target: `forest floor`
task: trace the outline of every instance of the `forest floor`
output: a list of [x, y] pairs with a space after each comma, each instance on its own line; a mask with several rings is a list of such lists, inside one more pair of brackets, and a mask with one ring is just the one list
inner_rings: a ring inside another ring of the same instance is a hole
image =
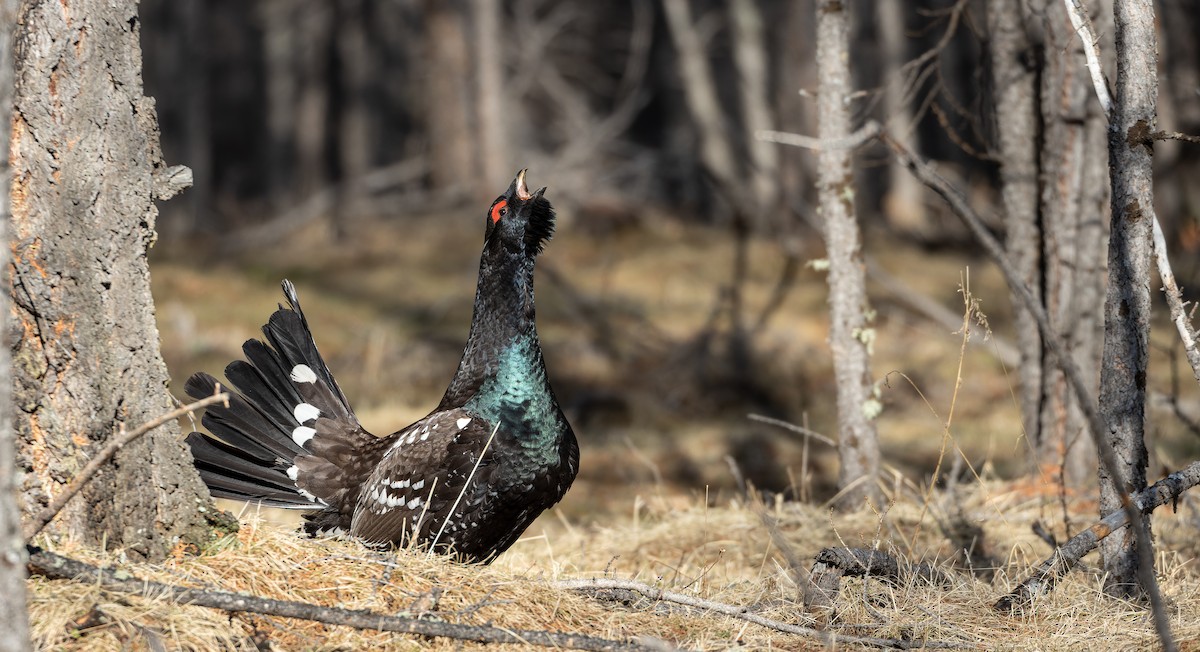
[[[691, 226], [654, 215], [635, 225], [594, 223], [567, 214], [538, 265], [538, 322], [549, 374], [582, 444], [580, 479], [561, 504], [533, 525], [514, 548], [485, 570], [401, 552], [398, 567], [350, 542], [301, 540], [275, 512], [243, 512], [243, 530], [199, 556], [125, 568], [140, 577], [390, 613], [410, 611], [437, 586], [441, 592], [438, 619], [515, 628], [572, 631], [605, 637], [652, 636], [688, 648], [820, 648], [817, 640], [659, 602], [613, 605], [554, 586], [564, 578], [632, 578], [665, 589], [740, 606], [783, 622], [808, 625], [788, 563], [761, 516], [775, 516], [783, 546], [806, 566], [823, 546], [875, 547], [955, 572], [952, 587], [846, 580], [832, 633], [949, 642], [975, 649], [1151, 648], [1157, 639], [1144, 609], [1103, 596], [1094, 556], [1024, 617], [1001, 616], [989, 607], [1051, 550], [1030, 528], [1037, 521], [1062, 542], [1097, 517], [1093, 489], [1064, 495], [1022, 476], [1029, 464], [1015, 397], [1015, 375], [977, 322], [965, 333], [926, 321], [877, 288], [873, 368], [886, 409], [878, 420], [890, 505], [841, 516], [828, 510], [838, 466], [829, 446], [747, 418], [755, 412], [836, 436], [823, 274], [803, 264], [821, 254], [818, 244], [800, 245], [798, 271], [781, 304], [762, 320], [787, 259], [777, 241], [750, 241], [738, 321], [719, 302], [734, 270], [734, 242], [729, 230]], [[238, 254], [199, 244], [155, 249], [151, 265], [163, 350], [176, 388], [196, 369], [219, 374], [280, 301], [280, 278], [295, 282], [322, 352], [368, 430], [386, 435], [431, 410], [454, 370], [469, 325], [483, 217], [450, 214], [357, 224], [340, 243], [320, 224], [309, 225], [275, 248]], [[33, 611], [39, 647], [62, 649], [154, 649], [155, 639], [171, 649], [253, 649], [255, 636], [282, 650], [451, 648], [455, 643], [131, 600], [88, 586], [34, 580]], [[993, 265], [964, 248], [932, 252], [881, 236], [868, 239], [867, 250], [886, 272], [961, 315], [965, 286], [997, 333], [1011, 340], [1009, 297]], [[1158, 570], [1176, 634], [1183, 641], [1200, 642], [1199, 500], [1189, 497], [1154, 516]], [[1200, 439], [1164, 410], [1151, 412], [1152, 479], [1200, 457]], [[990, 579], [954, 570], [957, 554], [943, 531], [960, 518], [980, 527], [976, 548], [997, 562]], [[1193, 404], [1200, 390], [1188, 383], [1172, 388], [1173, 332], [1164, 326], [1154, 336], [1151, 386]], [[965, 473], [953, 494], [928, 486], [935, 468], [949, 468], [961, 453]], [[84, 632], [72, 628], [94, 605], [108, 618]], [[59, 541], [53, 547], [95, 561], [116, 559]]]

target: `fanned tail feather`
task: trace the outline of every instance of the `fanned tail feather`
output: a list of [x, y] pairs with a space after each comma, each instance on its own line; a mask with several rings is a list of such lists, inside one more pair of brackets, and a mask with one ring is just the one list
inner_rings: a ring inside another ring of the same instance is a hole
[[[306, 509], [341, 508], [340, 502], [356, 495], [361, 473], [352, 462], [364, 462], [363, 449], [370, 449], [380, 440], [362, 430], [350, 406], [317, 349], [293, 285], [285, 280], [282, 287], [289, 306], [281, 305], [262, 328], [267, 342], [250, 339], [242, 346], [245, 359], [229, 363], [224, 372], [234, 390], [228, 406], [208, 407], [201, 422], [213, 435], [192, 432], [187, 438], [201, 476], [214, 496], [256, 502], [272, 506]], [[219, 381], [205, 373], [197, 373], [187, 380], [185, 392], [196, 399], [212, 395]]]

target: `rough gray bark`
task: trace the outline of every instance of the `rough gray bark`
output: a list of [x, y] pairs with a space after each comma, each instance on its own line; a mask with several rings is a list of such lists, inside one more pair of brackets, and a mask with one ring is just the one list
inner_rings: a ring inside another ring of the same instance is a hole
[[[25, 514], [37, 513], [123, 424], [137, 425], [171, 409], [166, 370], [160, 354], [146, 256], [154, 240], [155, 200], [174, 194], [161, 158], [153, 99], [143, 96], [136, 0], [85, 0], [71, 4], [69, 12], [57, 0], [27, 0], [17, 36], [15, 106], [12, 134], [13, 277], [11, 283], [19, 341], [12, 343], [19, 467], [24, 473], [20, 506]], [[89, 542], [118, 547], [137, 557], [160, 558], [177, 545], [200, 545], [210, 536], [206, 518], [216, 513], [174, 424], [124, 449], [65, 512], [58, 526]]]
[[[839, 506], [844, 509], [857, 509], [868, 499], [876, 506], [882, 505], [877, 479], [880, 457], [874, 418], [881, 407], [871, 380], [868, 361], [874, 332], [870, 325], [859, 229], [856, 215], [854, 178], [852, 168], [852, 149], [826, 148], [819, 153], [818, 196], [829, 262], [829, 301], [831, 316], [830, 338], [837, 389], [840, 467], [838, 483], [840, 493]], [[851, 82], [848, 51], [849, 20], [843, 0], [820, 0], [817, 4], [817, 62], [819, 81], [818, 114], [818, 138], [824, 142], [844, 138], [851, 133], [850, 108]]]
[[[21, 652], [30, 649], [26, 601], [25, 570], [26, 556], [16, 498], [17, 483], [16, 444], [13, 427], [12, 378], [9, 352], [13, 337], [9, 295], [0, 292], [0, 393], [0, 652]], [[0, 241], [7, 242], [10, 216], [8, 156], [13, 94], [13, 33], [18, 11], [18, 0], [0, 0], [0, 127], [0, 168]], [[3, 246], [0, 250], [0, 269], [9, 270], [9, 249]]]
[[[1152, 147], [1150, 136], [1155, 127], [1157, 91], [1157, 55], [1153, 4], [1148, 0], [1117, 0], [1114, 4], [1117, 68], [1116, 92], [1109, 130], [1109, 156], [1112, 191], [1112, 212], [1108, 262], [1109, 281], [1105, 305], [1105, 332], [1100, 391], [1101, 414], [1108, 428], [1107, 435], [1118, 461], [1117, 477], [1100, 468], [1100, 513], [1105, 514], [1121, 509], [1121, 489], [1131, 494], [1146, 488], [1147, 450], [1145, 446], [1145, 398], [1150, 322], [1151, 222], [1153, 214]], [[1136, 533], [1125, 529], [1110, 536], [1101, 545], [1103, 565], [1107, 573], [1106, 590], [1117, 595], [1139, 595]]]
[[[1084, 63], [1084, 54], [1060, 0], [1042, 0], [1033, 12], [1045, 15], [1042, 49], [1041, 111], [1043, 127], [1041, 162], [1043, 178], [1041, 196], [1044, 306], [1053, 326], [1060, 335], [1090, 387], [1098, 388], [1098, 371], [1103, 333], [1103, 301], [1108, 205], [1106, 118], [1094, 99]], [[1094, 476], [1097, 463], [1094, 443], [1087, 430], [1086, 420], [1060, 369], [1054, 364], [1049, 351], [1043, 350], [1039, 425], [1033, 440], [1036, 460], [1043, 474], [1075, 486]]]
[[[1024, 15], [1019, 0], [988, 0], [987, 11], [992, 79], [995, 95], [997, 142], [1000, 164], [1000, 189], [1006, 234], [1005, 246], [1009, 257], [1022, 279], [1037, 299], [1041, 300], [1041, 227], [1038, 206], [1038, 158], [1036, 134], [1038, 130], [1037, 81], [1034, 69], [1024, 63], [1033, 57], [1023, 21]], [[1033, 318], [1019, 297], [1013, 295], [1015, 336], [1020, 355], [1018, 371], [1020, 403], [1025, 436], [1034, 442], [1040, 442], [1039, 420], [1042, 374], [1042, 343]], [[1049, 461], [1042, 459], [1039, 451], [1039, 465]]]

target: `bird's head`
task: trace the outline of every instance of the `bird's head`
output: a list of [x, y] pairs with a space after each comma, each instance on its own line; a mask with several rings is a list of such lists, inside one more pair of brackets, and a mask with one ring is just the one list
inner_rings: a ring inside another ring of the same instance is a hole
[[486, 225], [485, 246], [490, 247], [502, 247], [510, 253], [522, 253], [531, 258], [542, 251], [545, 242], [551, 238], [554, 230], [555, 215], [549, 201], [544, 198], [545, 186], [531, 193], [526, 183], [526, 170], [522, 168], [504, 194], [497, 198], [488, 210]]

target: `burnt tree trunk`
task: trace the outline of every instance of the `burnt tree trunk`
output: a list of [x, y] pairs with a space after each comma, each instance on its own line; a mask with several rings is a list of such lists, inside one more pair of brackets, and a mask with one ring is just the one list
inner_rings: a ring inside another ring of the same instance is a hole
[[[877, 481], [880, 456], [874, 419], [881, 406], [874, 392], [869, 370], [870, 346], [874, 332], [870, 325], [859, 229], [857, 222], [851, 150], [827, 148], [820, 151], [818, 181], [819, 203], [829, 261], [829, 302], [831, 314], [830, 338], [837, 389], [840, 467], [838, 485], [841, 495], [839, 506], [844, 509], [856, 509], [869, 499], [877, 507], [883, 505]], [[851, 82], [848, 51], [849, 20], [843, 0], [820, 0], [817, 4], [817, 63], [819, 80], [818, 115], [818, 135], [823, 142], [843, 139], [851, 133], [850, 108]]]
[[[1122, 510], [1121, 493], [1134, 493], [1146, 487], [1147, 450], [1145, 446], [1145, 398], [1150, 322], [1151, 225], [1153, 217], [1152, 146], [1150, 135], [1155, 128], [1157, 89], [1157, 55], [1153, 4], [1148, 0], [1117, 0], [1114, 4], [1117, 66], [1116, 92], [1109, 130], [1109, 153], [1112, 214], [1108, 262], [1109, 278], [1105, 308], [1105, 332], [1100, 391], [1101, 413], [1108, 427], [1106, 435], [1117, 457], [1117, 478], [1102, 466], [1100, 470], [1100, 514]], [[1130, 527], [1107, 538], [1101, 545], [1107, 592], [1119, 595], [1138, 595], [1136, 533]]]
[[[13, 426], [12, 380], [9, 347], [14, 339], [8, 295], [0, 293], [0, 318], [4, 319], [0, 331], [0, 597], [0, 652], [21, 652], [30, 648], [26, 604], [25, 567], [26, 557], [16, 496], [17, 483], [16, 448]], [[13, 35], [18, 9], [18, 0], [0, 0], [0, 126], [0, 152], [8, 153], [13, 97]], [[7, 241], [9, 229], [9, 201], [0, 199], [0, 241]], [[8, 156], [0, 156], [0, 197], [8, 197]], [[9, 270], [9, 248], [0, 248], [0, 269]]]
[[[123, 426], [134, 427], [171, 409], [149, 283], [147, 252], [155, 240], [156, 198], [168, 198], [177, 188], [161, 159], [154, 102], [143, 94], [136, 0], [82, 0], [65, 6], [56, 0], [26, 0], [17, 32], [15, 106], [12, 134], [12, 295], [19, 339], [12, 344], [19, 468], [24, 472], [20, 495], [22, 512], [29, 515], [43, 508], [101, 445]], [[210, 535], [206, 517], [216, 512], [173, 423], [126, 447], [60, 516], [58, 527], [90, 542], [120, 548], [137, 557], [160, 558], [177, 545], [200, 544]]]

